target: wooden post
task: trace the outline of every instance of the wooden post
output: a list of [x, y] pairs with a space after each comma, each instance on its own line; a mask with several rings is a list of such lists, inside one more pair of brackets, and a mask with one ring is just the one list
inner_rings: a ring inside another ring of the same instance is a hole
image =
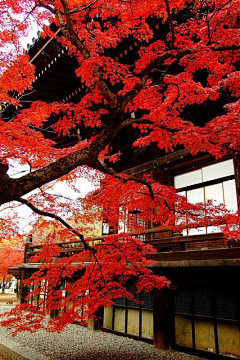
[[87, 324], [87, 328], [91, 330], [100, 330], [102, 325], [103, 317], [103, 312], [104, 308], [102, 306], [96, 313], [96, 318], [98, 319], [93, 318], [89, 318]]
[[30, 246], [32, 243], [32, 235], [31, 233], [27, 239], [27, 241], [25, 245], [24, 256], [24, 263], [28, 262], [28, 254], [27, 254], [29, 250]]
[[169, 349], [170, 345], [170, 321], [169, 317], [168, 304], [167, 290], [168, 289], [164, 288], [160, 290], [154, 288], [153, 295], [153, 321], [154, 327], [153, 344], [157, 347], [163, 349]]
[[[172, 243], [171, 247], [172, 249], [172, 251], [185, 251], [185, 242], [180, 242], [178, 243]], [[173, 237], [177, 238], [181, 237], [182, 239], [183, 235], [180, 233], [174, 233]]]
[[19, 295], [20, 301], [21, 304], [25, 302], [25, 299], [28, 294], [28, 287], [24, 286], [23, 281], [25, 280], [26, 276], [26, 270], [24, 269], [22, 269], [21, 275], [21, 279]]
[[95, 322], [95, 318], [88, 318], [87, 323], [87, 328], [90, 330], [95, 330], [95, 326], [96, 326]]
[[240, 155], [235, 152], [233, 152], [233, 159], [234, 163], [235, 177], [236, 185], [237, 197], [238, 207], [240, 210]]

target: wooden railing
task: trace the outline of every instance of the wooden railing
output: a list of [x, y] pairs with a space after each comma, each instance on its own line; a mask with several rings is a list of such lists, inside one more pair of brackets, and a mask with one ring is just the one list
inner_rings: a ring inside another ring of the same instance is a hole
[[[69, 256], [73, 255], [75, 253], [80, 252], [84, 250], [84, 248], [83, 244], [79, 241], [74, 241], [70, 242], [64, 242], [55, 244], [60, 248], [60, 257]], [[38, 254], [43, 246], [44, 245], [37, 245], [29, 243], [26, 243], [25, 247], [25, 251], [24, 262], [27, 263], [31, 262], [31, 258]]]
[[[222, 233], [216, 233], [201, 235], [187, 236], [177, 233], [173, 234], [173, 232], [163, 226], [158, 228], [155, 228], [132, 232], [128, 235], [134, 236], [145, 235], [145, 243], [153, 245], [157, 249], [158, 253], [188, 252], [191, 251], [203, 251], [217, 249], [228, 249], [239, 245], [233, 242], [227, 243]], [[60, 257], [70, 256], [76, 253], [83, 251], [84, 247], [80, 241], [74, 241], [70, 242], [57, 243], [60, 249]], [[32, 257], [38, 253], [43, 245], [35, 245], [31, 243], [26, 243], [24, 263], [32, 263]], [[91, 241], [104, 240], [108, 235], [104, 235], [91, 239]], [[171, 255], [165, 255], [165, 257], [169, 257]], [[117, 234], [111, 236], [117, 236]]]

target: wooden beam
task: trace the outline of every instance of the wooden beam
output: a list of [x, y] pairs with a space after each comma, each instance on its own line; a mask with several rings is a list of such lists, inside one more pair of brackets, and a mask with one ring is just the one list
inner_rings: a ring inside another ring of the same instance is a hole
[[150, 259], [158, 261], [171, 261], [194, 260], [202, 260], [225, 259], [240, 259], [240, 247], [235, 247], [237, 248], [214, 249], [208, 250], [197, 250], [185, 251], [175, 252], [157, 253], [151, 254], [147, 257]]
[[214, 233], [210, 234], [197, 235], [187, 236], [183, 236], [167, 238], [157, 239], [145, 241], [145, 243], [150, 244], [154, 246], [165, 244], [180, 243], [192, 243], [202, 241], [220, 240], [224, 240], [223, 234], [221, 233]]
[[135, 174], [151, 170], [155, 168], [156, 166], [159, 167], [178, 160], [191, 154], [189, 150], [183, 149], [185, 150], [180, 150], [173, 153], [168, 154], [159, 158], [155, 159], [145, 163], [132, 168], [126, 171], [125, 172], [125, 173], [130, 174]]

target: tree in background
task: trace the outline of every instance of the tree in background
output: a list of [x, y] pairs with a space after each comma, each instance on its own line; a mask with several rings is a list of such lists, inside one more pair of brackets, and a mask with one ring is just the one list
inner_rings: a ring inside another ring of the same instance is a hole
[[[35, 260], [44, 262], [43, 268], [28, 281], [36, 285], [33, 295], [38, 296], [43, 290], [40, 285], [48, 280], [48, 299], [44, 307], [40, 305], [27, 307], [34, 313], [34, 331], [42, 325], [44, 311], [64, 309], [63, 316], [54, 318], [48, 325], [48, 329], [60, 330], [68, 323], [78, 319], [82, 321], [88, 316], [93, 316], [100, 306], [111, 305], [115, 298], [124, 296], [132, 299], [132, 294], [126, 291], [124, 284], [134, 275], [137, 279], [138, 292], [169, 285], [165, 278], [155, 276], [146, 266], [151, 262], [145, 257], [154, 249], [126, 234], [109, 237], [96, 247], [92, 247], [76, 226], [72, 226], [64, 220], [64, 214], [71, 212], [78, 217], [77, 223], [88, 223], [93, 219], [106, 218], [114, 225], [128, 211], [139, 210], [144, 221], [151, 220], [156, 223], [179, 231], [190, 222], [192, 227], [225, 224], [227, 236], [234, 228], [234, 238], [238, 236], [239, 218], [237, 214], [229, 214], [224, 207], [214, 207], [212, 203], [191, 205], [173, 189], [156, 183], [149, 177], [138, 178], [114, 172], [114, 163], [121, 160], [121, 152], [113, 153], [114, 145], [119, 137], [134, 127], [136, 136], [131, 146], [139, 150], [155, 143], [161, 151], [167, 152], [182, 148], [189, 149], [194, 156], [199, 152], [206, 152], [219, 158], [228, 153], [236, 157], [240, 149], [239, 103], [240, 83], [239, 63], [240, 57], [238, 12], [240, 5], [239, 0], [207, 0], [203, 1], [165, 0], [148, 1], [96, 0], [92, 1], [56, 0], [34, 0], [12, 2], [2, 0], [0, 6], [1, 26], [0, 38], [2, 50], [1, 56], [3, 73], [0, 80], [0, 101], [22, 108], [21, 100], [15, 97], [16, 92], [21, 96], [27, 87], [31, 91], [34, 78], [34, 71], [27, 54], [13, 55], [20, 52], [19, 38], [27, 33], [28, 23], [33, 16], [39, 25], [48, 20], [62, 30], [56, 40], [63, 46], [67, 46], [69, 54], [78, 61], [76, 75], [86, 88], [84, 96], [75, 104], [33, 102], [29, 108], [25, 108], [7, 122], [2, 115], [0, 122], [1, 131], [0, 204], [7, 204], [13, 201], [26, 205], [37, 214], [50, 217], [59, 222], [66, 228], [64, 240], [77, 236], [86, 250], [72, 257], [52, 262], [60, 251], [57, 245], [46, 246]], [[56, 180], [72, 181], [81, 176], [101, 178], [102, 188], [84, 200], [79, 197], [73, 201], [65, 197], [57, 198], [48, 192], [48, 184]], [[71, 131], [79, 134], [79, 140], [75, 145], [62, 149], [56, 149], [56, 143], [45, 136], [44, 126], [52, 114], [58, 119], [48, 126], [60, 137]], [[136, 55], [130, 65], [116, 57], [116, 48], [130, 38], [137, 43]], [[30, 165], [29, 173], [16, 179], [6, 174], [11, 160]], [[28, 317], [20, 325], [17, 319], [21, 309], [17, 307], [12, 314], [13, 318], [6, 323], [21, 330], [29, 329]], [[76, 271], [82, 272], [82, 278], [74, 282], [68, 281]], [[43, 35], [57, 37], [50, 27], [44, 26]], [[69, 297], [63, 298], [59, 287], [64, 283]], [[160, 30], [157, 38], [150, 22], [154, 20]], [[3, 232], [11, 231], [9, 224], [5, 221], [2, 226]], [[97, 206], [98, 212], [91, 212], [93, 205]], [[89, 262], [89, 266], [85, 269], [84, 262]], [[119, 209], [126, 209], [119, 216]], [[28, 194], [38, 188], [42, 190]]]
[[15, 267], [23, 262], [24, 254], [23, 244], [21, 244], [21, 247], [16, 246], [16, 244], [6, 243], [5, 244], [1, 244], [0, 249], [0, 278], [2, 293], [5, 293], [5, 290], [8, 283], [11, 279], [12, 275], [8, 274], [8, 269], [11, 267]]

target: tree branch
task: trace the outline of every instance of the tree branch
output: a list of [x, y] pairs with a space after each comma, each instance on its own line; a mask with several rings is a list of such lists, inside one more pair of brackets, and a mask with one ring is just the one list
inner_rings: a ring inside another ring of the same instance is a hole
[[151, 73], [155, 67], [158, 67], [164, 65], [164, 61], [168, 58], [174, 58], [174, 57], [178, 58], [178, 52], [175, 50], [170, 50], [165, 52], [160, 56], [159, 56], [148, 64], [145, 69], [144, 68], [143, 75], [141, 81], [137, 84], [136, 84], [135, 88], [131, 90], [123, 97], [123, 101], [124, 105], [128, 105], [126, 104], [133, 99], [143, 88], [150, 77]]
[[111, 142], [112, 141], [115, 139], [122, 129], [129, 125], [138, 124], [152, 124], [152, 122], [151, 120], [143, 119], [138, 119], [130, 118], [121, 123], [119, 126], [114, 129]]
[[154, 202], [154, 198], [155, 199], [151, 184], [146, 181], [139, 178], [133, 175], [128, 175], [124, 174], [124, 176], [122, 176], [116, 173], [111, 169], [102, 161], [97, 160], [100, 166], [99, 169], [100, 170], [106, 174], [111, 175], [117, 178], [125, 183], [129, 181], [134, 181], [141, 184], [146, 186], [148, 189], [151, 197]]
[[36, 3], [35, 5], [26, 16], [23, 21], [18, 24], [14, 26], [12, 36], [12, 40], [13, 42], [13, 37], [16, 27], [18, 27], [23, 24], [34, 11], [37, 7]]
[[[136, 84], [135, 88], [128, 92], [123, 98], [123, 104], [126, 106], [128, 102], [132, 100], [144, 87], [147, 81], [150, 77], [151, 73], [154, 69], [164, 65], [164, 61], [168, 58], [173, 58], [175, 57], [178, 61], [182, 58], [187, 55], [196, 53], [196, 49], [185, 49], [181, 51], [172, 49], [163, 53], [163, 54], [159, 56], [147, 65], [143, 72], [143, 75], [141, 81], [137, 84]], [[228, 46], [210, 46], [206, 48], [209, 49], [213, 51], [225, 51], [238, 50], [240, 49], [240, 45], [232, 45]]]
[[87, 5], [84, 7], [79, 6], [79, 7], [75, 9], [68, 12], [68, 14], [72, 14], [77, 13], [77, 12], [86, 10], [96, 3], [97, 2], [100, 0], [94, 0], [93, 2], [88, 5]]
[[172, 48], [174, 46], [175, 38], [175, 33], [174, 29], [173, 22], [172, 18], [171, 13], [169, 2], [168, 0], [164, 0], [167, 10], [169, 23], [171, 33], [172, 37], [172, 41], [171, 44]]
[[128, 119], [121, 123], [121, 124], [118, 129], [118, 132], [124, 128], [125, 127], [129, 125], [138, 124], [152, 124], [152, 121], [147, 119], [140, 119], [130, 118]]
[[50, 11], [51, 13], [56, 14], [55, 10], [56, 9], [46, 4], [39, 0], [35, 0], [35, 2], [36, 6], [45, 8], [46, 9]]
[[232, 45], [228, 46], [229, 45], [225, 46], [211, 47], [209, 48], [213, 51], [225, 51], [238, 50], [240, 49], [240, 45]]
[[[59, 22], [63, 32], [64, 36], [65, 36], [70, 40], [72, 44], [76, 46], [77, 48], [81, 53], [85, 60], [90, 58], [90, 54], [88, 50], [80, 40], [75, 32], [74, 32], [72, 20], [70, 16], [70, 12], [68, 4], [66, 0], [61, 0], [62, 5], [64, 10], [64, 14], [66, 18], [67, 26], [66, 25], [63, 20], [62, 15], [59, 9], [56, 9], [56, 15], [58, 16]], [[115, 95], [110, 90], [106, 83], [101, 77], [101, 76], [100, 72], [99, 72], [96, 67], [96, 75], [98, 79], [97, 81], [97, 85], [100, 91], [104, 97], [108, 102], [110, 106], [110, 107], [115, 108], [117, 105], [117, 99]]]
[[[72, 20], [70, 15], [72, 14], [69, 8], [68, 4], [66, 0], [60, 0], [64, 10], [64, 14], [60, 9], [51, 7], [45, 4], [40, 1], [35, 1], [36, 4], [48, 10], [52, 13], [57, 16], [59, 23], [61, 29], [63, 34], [80, 52], [85, 60], [90, 58], [90, 54], [87, 48], [79, 38], [75, 32], [73, 26]], [[97, 85], [100, 91], [109, 104], [111, 108], [116, 108], [118, 103], [116, 96], [110, 90], [105, 81], [101, 78], [100, 74], [96, 69], [96, 74], [98, 79], [97, 81]], [[63, 15], [64, 15], [66, 19], [66, 23], [64, 22]], [[97, 0], [91, 4], [87, 6], [89, 6], [96, 2]]]
[[50, 164], [16, 179], [10, 178], [6, 173], [4, 180], [6, 176], [6, 181], [1, 181], [0, 194], [0, 205], [15, 200], [47, 183], [57, 179], [75, 169], [79, 166], [86, 165], [96, 169], [96, 161], [99, 153], [108, 145], [111, 140], [113, 130], [110, 128], [102, 131], [99, 135], [96, 140], [90, 143], [88, 147], [81, 150], [78, 150], [62, 158], [61, 158]]
[[62, 225], [68, 229], [75, 235], [80, 239], [84, 246], [86, 250], [90, 250], [91, 252], [95, 252], [96, 250], [91, 247], [85, 240], [83, 235], [79, 233], [70, 225], [64, 220], [59, 216], [48, 212], [49, 211], [44, 211], [38, 208], [31, 203], [26, 200], [27, 199], [20, 198], [15, 201], [17, 201], [27, 206], [34, 212], [39, 215], [49, 217], [54, 219], [61, 223]]

